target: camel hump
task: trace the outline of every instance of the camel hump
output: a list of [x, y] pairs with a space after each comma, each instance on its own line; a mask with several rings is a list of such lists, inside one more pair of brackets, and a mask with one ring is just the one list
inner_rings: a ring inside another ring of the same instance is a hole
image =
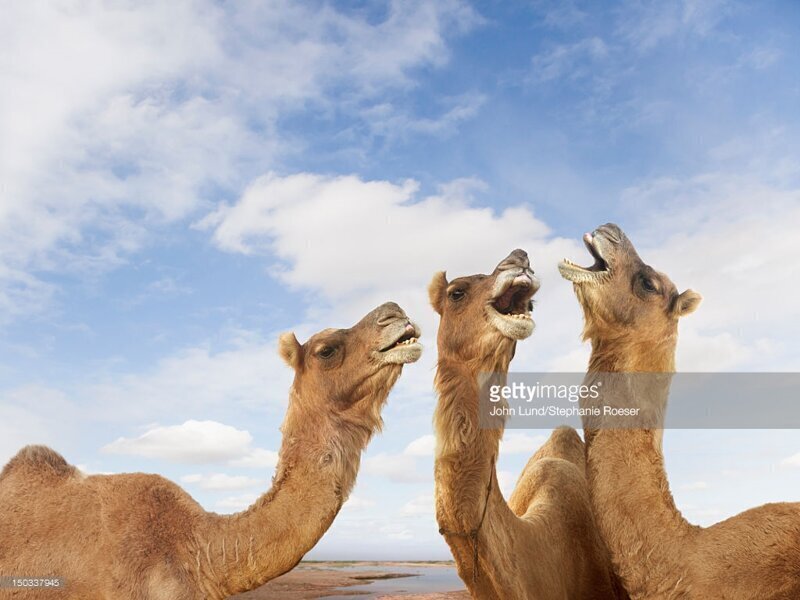
[[577, 432], [573, 428], [566, 426], [560, 426], [553, 430], [549, 439], [537, 451], [532, 459], [533, 461], [546, 457], [550, 457], [563, 459], [576, 465], [582, 472], [585, 468], [585, 450], [583, 442]]
[[15, 471], [24, 469], [29, 470], [33, 469], [43, 474], [61, 477], [66, 477], [76, 473], [76, 468], [71, 465], [58, 453], [47, 446], [39, 445], [28, 445], [21, 449], [6, 465], [0, 475], [1, 478]]

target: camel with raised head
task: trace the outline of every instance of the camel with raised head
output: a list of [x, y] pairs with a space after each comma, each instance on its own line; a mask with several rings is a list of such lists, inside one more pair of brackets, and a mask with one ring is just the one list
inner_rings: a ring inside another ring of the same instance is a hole
[[[37, 445], [24, 448], [5, 467], [0, 475], [0, 575], [63, 577], [66, 581], [64, 597], [78, 600], [172, 600], [219, 599], [255, 588], [293, 568], [327, 531], [351, 491], [359, 466], [361, 454], [374, 432], [382, 427], [381, 410], [405, 363], [415, 362], [420, 356], [419, 331], [397, 304], [387, 303], [372, 311], [350, 329], [325, 329], [301, 345], [292, 333], [280, 336], [279, 353], [296, 372], [282, 429], [282, 443], [272, 487], [244, 512], [226, 516], [204, 511], [182, 488], [161, 476], [142, 473], [86, 476], [51, 449]], [[42, 598], [43, 590], [13, 592], [16, 598]]]
[[679, 294], [671, 279], [644, 263], [625, 234], [615, 224], [606, 224], [583, 238], [595, 264], [585, 269], [566, 259], [559, 266], [562, 276], [571, 281], [585, 317], [584, 338], [591, 341], [592, 349], [587, 379], [617, 378], [612, 392], [604, 391], [597, 400], [586, 399], [585, 405], [610, 404], [648, 408], [656, 418], [652, 427], [642, 428], [620, 426], [600, 427], [601, 423], [584, 422], [587, 451], [587, 471], [594, 509], [602, 535], [611, 550], [615, 568], [633, 599], [800, 599], [800, 504], [769, 504], [750, 510], [705, 529], [691, 524], [679, 512], [670, 493], [662, 452], [663, 412], [667, 404], [671, 374], [675, 369], [678, 320], [696, 309], [702, 297], [690, 289]]
[[488, 381], [480, 375], [492, 372], [495, 382], [505, 379], [517, 342], [530, 336], [535, 326], [531, 317], [532, 297], [539, 287], [524, 250], [515, 250], [495, 268], [491, 275], [474, 275], [448, 281], [444, 272], [435, 275], [429, 287], [430, 302], [441, 317], [438, 333], [438, 361], [435, 384], [439, 399], [433, 420], [437, 442], [435, 460], [436, 514], [440, 530], [451, 549], [460, 575], [474, 597], [482, 600], [603, 599], [626, 597], [613, 574], [609, 553], [598, 534], [592, 514], [585, 475], [583, 442], [572, 428], [558, 428], [528, 462], [508, 503], [499, 490], [495, 466], [503, 431], [502, 419], [491, 428], [482, 428], [479, 417], [479, 400]]

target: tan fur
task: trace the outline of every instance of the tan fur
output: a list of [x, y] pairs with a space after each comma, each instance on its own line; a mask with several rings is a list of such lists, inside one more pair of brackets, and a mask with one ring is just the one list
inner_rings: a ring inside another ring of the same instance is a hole
[[[0, 575], [66, 578], [66, 592], [18, 591], [0, 590], [0, 597], [32, 598], [53, 597], [80, 600], [179, 600], [221, 598], [254, 588], [291, 569], [328, 529], [353, 486], [363, 448], [381, 424], [380, 411], [403, 366], [383, 361], [380, 352], [411, 325], [399, 306], [389, 302], [372, 312], [349, 330], [325, 330], [300, 347], [293, 335], [280, 337], [280, 353], [296, 370], [285, 421], [279, 462], [271, 489], [246, 511], [228, 517], [206, 512], [180, 487], [159, 475], [133, 474], [84, 476], [53, 450], [39, 446], [24, 447], [5, 467], [0, 475]], [[320, 353], [333, 346], [336, 350], [326, 359]]]
[[[800, 599], [800, 504], [772, 504], [759, 507], [705, 529], [686, 522], [676, 507], [669, 489], [661, 447], [661, 431], [656, 429], [587, 429], [587, 470], [595, 513], [602, 533], [611, 550], [616, 568], [632, 598], [643, 599]], [[600, 228], [602, 254], [610, 266], [610, 276], [601, 284], [579, 283], [574, 286], [585, 315], [585, 336], [593, 343], [589, 372], [673, 372], [678, 318], [695, 310], [701, 297], [690, 290], [679, 295], [669, 279], [643, 263], [628, 240], [615, 224]], [[641, 277], [649, 278], [655, 291], [644, 293], [637, 287]], [[669, 383], [660, 392], [665, 403]]]
[[[496, 429], [480, 429], [478, 422], [479, 385], [478, 374], [488, 372], [506, 374], [517, 343], [494, 328], [485, 311], [501, 267], [490, 276], [477, 275], [448, 282], [443, 272], [436, 275], [429, 288], [431, 304], [441, 315], [438, 337], [439, 357], [435, 383], [439, 397], [434, 419], [437, 444], [435, 467], [437, 519], [454, 556], [459, 574], [475, 599], [520, 600], [558, 599], [563, 600], [626, 598], [613, 573], [609, 554], [597, 532], [592, 513], [584, 471], [583, 443], [572, 428], [556, 428], [547, 443], [535, 453], [526, 466], [508, 504], [498, 488], [495, 464], [503, 431], [501, 422]], [[479, 562], [475, 571], [472, 540], [462, 534], [478, 528], [486, 504], [486, 513], [477, 535]], [[527, 265], [527, 256], [519, 250], [500, 265]], [[458, 302], [452, 298], [453, 290], [466, 294]]]

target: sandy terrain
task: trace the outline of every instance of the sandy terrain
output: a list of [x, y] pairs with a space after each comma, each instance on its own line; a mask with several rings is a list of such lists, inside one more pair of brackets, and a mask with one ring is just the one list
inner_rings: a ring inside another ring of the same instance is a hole
[[[347, 593], [354, 595], [367, 595], [367, 592], [347, 591], [350, 586], [362, 586], [370, 581], [392, 579], [401, 579], [407, 576], [403, 571], [403, 566], [410, 567], [421, 566], [417, 563], [397, 563], [375, 562], [353, 563], [302, 563], [292, 571], [255, 590], [232, 597], [238, 600], [301, 600], [327, 597]], [[377, 598], [384, 600], [469, 600], [468, 592], [436, 592], [420, 594], [401, 594], [395, 595], [390, 592], [385, 592]], [[425, 563], [425, 567], [452, 567], [452, 563]], [[380, 567], [380, 570], [358, 570], [360, 566]], [[342, 571], [342, 566], [354, 567], [354, 570]]]
[[392, 596], [379, 596], [377, 600], [470, 600], [469, 592], [463, 591], [457, 592], [436, 593]]

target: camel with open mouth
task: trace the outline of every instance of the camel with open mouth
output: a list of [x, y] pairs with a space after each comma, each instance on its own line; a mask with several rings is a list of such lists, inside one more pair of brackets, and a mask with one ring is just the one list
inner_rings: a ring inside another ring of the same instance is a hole
[[[691, 524], [679, 513], [669, 489], [662, 449], [663, 417], [650, 428], [604, 427], [598, 422], [584, 421], [587, 452], [587, 472], [596, 519], [613, 556], [615, 567], [632, 598], [651, 599], [800, 599], [800, 504], [776, 503], [754, 508], [705, 529]], [[585, 316], [584, 336], [593, 346], [586, 380], [617, 376], [613, 391], [604, 390], [597, 400], [585, 399], [585, 406], [613, 403], [617, 405], [655, 407], [651, 414], [662, 415], [667, 403], [671, 374], [675, 369], [678, 319], [693, 312], [701, 301], [700, 295], [690, 290], [679, 293], [670, 279], [643, 262], [628, 238], [617, 225], [607, 224], [584, 236], [585, 243], [595, 262], [589, 267], [581, 267], [566, 259], [559, 266], [562, 276], [572, 282]]]
[[439, 398], [433, 419], [437, 442], [435, 462], [436, 514], [441, 532], [451, 549], [459, 572], [474, 598], [505, 600], [565, 600], [626, 598], [615, 577], [608, 552], [594, 524], [585, 476], [583, 443], [572, 428], [558, 428], [528, 462], [508, 503], [499, 490], [495, 466], [503, 431], [503, 419], [495, 419], [492, 428], [482, 428], [479, 417], [479, 402], [488, 380], [481, 375], [491, 373], [492, 382], [504, 381], [518, 341], [530, 336], [535, 326], [531, 316], [532, 298], [539, 287], [524, 250], [515, 250], [495, 268], [491, 275], [473, 275], [448, 281], [444, 272], [435, 275], [429, 287], [430, 302], [441, 317], [438, 334], [438, 361], [435, 383]]
[[[207, 512], [180, 487], [161, 476], [142, 473], [86, 476], [49, 448], [34, 445], [23, 448], [0, 473], [0, 575], [64, 577], [67, 587], [56, 597], [80, 600], [172, 600], [219, 599], [257, 587], [293, 568], [326, 532], [349, 495], [359, 467], [362, 450], [382, 424], [380, 412], [405, 363], [415, 362], [421, 354], [418, 328], [395, 303], [387, 303], [374, 310], [349, 329], [326, 329], [301, 345], [293, 334], [283, 334], [278, 342], [281, 356], [296, 372], [282, 429], [282, 445], [272, 487], [244, 512], [227, 516]], [[42, 598], [47, 592], [37, 589], [11, 592], [15, 598]]]

